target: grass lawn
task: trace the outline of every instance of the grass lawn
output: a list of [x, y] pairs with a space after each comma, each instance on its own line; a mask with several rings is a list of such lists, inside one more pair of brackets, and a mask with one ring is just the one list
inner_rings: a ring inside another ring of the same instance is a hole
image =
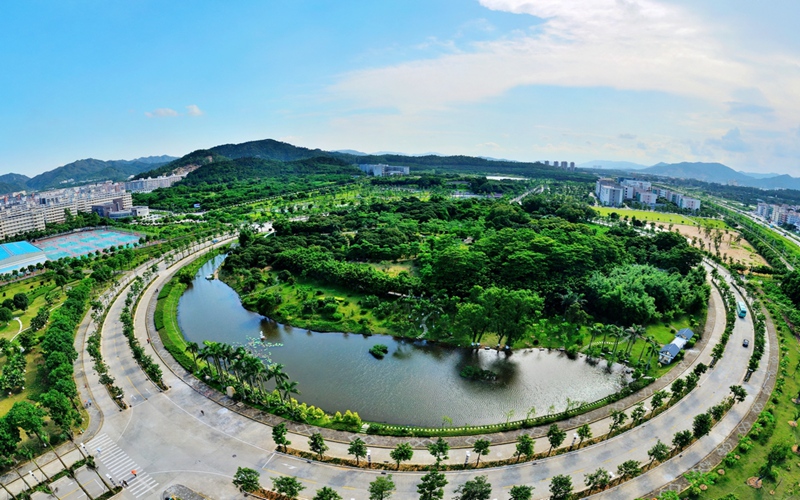
[[687, 216], [679, 214], [623, 208], [595, 206], [593, 209], [603, 216], [607, 216], [614, 212], [620, 215], [621, 218], [627, 216], [631, 218], [635, 216], [638, 220], [650, 222], [654, 221], [658, 223], [669, 224], [677, 224], [692, 225], [699, 222], [701, 225], [713, 228], [725, 228], [726, 226], [723, 220]]
[[386, 261], [378, 263], [370, 263], [369, 265], [382, 272], [390, 276], [397, 276], [401, 271], [405, 271], [410, 275], [414, 276], [417, 275], [415, 267], [412, 260], [405, 260], [407, 261], [393, 262]]

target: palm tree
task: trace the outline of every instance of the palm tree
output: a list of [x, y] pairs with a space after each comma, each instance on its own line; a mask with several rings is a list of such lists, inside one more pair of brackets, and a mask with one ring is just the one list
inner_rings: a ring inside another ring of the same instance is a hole
[[275, 380], [276, 390], [288, 379], [288, 375], [283, 371], [284, 365], [279, 363], [274, 363], [269, 366], [267, 372], [267, 380], [273, 379]]
[[637, 365], [640, 363], [644, 353], [648, 350], [648, 348], [652, 349], [651, 338], [646, 336], [642, 337], [645, 343], [645, 345], [640, 353], [640, 355], [637, 361]]
[[219, 381], [222, 384], [222, 370], [220, 358], [222, 354], [222, 344], [211, 341], [204, 341], [204, 348], [200, 351], [200, 355], [206, 359], [211, 358], [213, 361], [213, 365], [216, 370]]
[[197, 369], [197, 352], [198, 354], [200, 348], [198, 344], [194, 342], [190, 342], [186, 344], [185, 350], [186, 352], [190, 352], [193, 356], [194, 366], [194, 370], [196, 373]]
[[620, 339], [623, 335], [623, 331], [621, 327], [612, 324], [613, 328], [611, 334], [615, 337], [615, 341], [614, 346], [612, 350], [612, 354], [615, 354], [617, 349], [618, 344]]
[[291, 395], [294, 394], [298, 395], [301, 393], [297, 389], [297, 382], [293, 381], [285, 380], [281, 385], [278, 390], [283, 392], [283, 400], [287, 401], [291, 404], [292, 398], [291, 400]]

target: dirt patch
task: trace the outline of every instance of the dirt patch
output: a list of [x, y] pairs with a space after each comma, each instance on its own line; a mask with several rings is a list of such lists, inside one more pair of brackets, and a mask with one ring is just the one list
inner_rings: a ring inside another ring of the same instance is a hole
[[754, 266], [767, 265], [767, 263], [738, 232], [730, 229], [708, 229], [701, 227], [686, 225], [673, 225], [673, 230], [677, 230], [692, 241], [693, 246], [709, 251], [716, 254], [718, 249], [721, 258], [740, 263], [746, 266]]

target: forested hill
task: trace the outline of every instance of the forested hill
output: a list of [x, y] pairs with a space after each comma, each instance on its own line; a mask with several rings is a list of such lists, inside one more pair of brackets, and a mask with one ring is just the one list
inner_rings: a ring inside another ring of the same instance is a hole
[[[591, 181], [595, 179], [595, 175], [582, 172], [572, 172], [539, 163], [500, 161], [467, 156], [440, 156], [436, 155], [416, 156], [408, 156], [396, 154], [374, 155], [361, 155], [304, 148], [270, 139], [239, 144], [230, 144], [213, 147], [207, 150], [199, 150], [160, 168], [144, 172], [137, 177], [157, 176], [169, 173], [179, 167], [192, 164], [201, 165], [197, 172], [207, 169], [219, 170], [214, 164], [226, 159], [235, 160], [248, 158], [266, 161], [293, 162], [312, 159], [319, 165], [321, 158], [335, 159], [350, 165], [371, 164], [385, 164], [410, 167], [412, 172], [428, 172], [445, 173], [450, 172], [484, 174], [511, 174], [537, 178], [552, 178], [560, 180]], [[239, 164], [235, 170], [244, 173], [246, 169], [244, 164]], [[249, 162], [250, 168], [257, 163]], [[229, 164], [226, 168], [233, 169]]]
[[131, 176], [151, 169], [160, 163], [157, 161], [153, 162], [151, 158], [140, 160], [121, 160], [105, 161], [90, 158], [76, 161], [47, 172], [38, 175], [26, 181], [26, 188], [32, 190], [41, 190], [106, 180], [119, 181], [126, 180]]
[[361, 173], [359, 169], [344, 161], [334, 158], [319, 157], [288, 162], [252, 158], [226, 159], [209, 163], [190, 173], [182, 183], [183, 185], [214, 184], [270, 177], [276, 177], [288, 175], [315, 174], [349, 174], [356, 175]]
[[317, 149], [309, 149], [270, 139], [265, 140], [253, 141], [237, 144], [229, 144], [217, 146], [210, 149], [211, 152], [233, 159], [250, 157], [251, 158], [256, 158], [276, 160], [287, 162], [331, 155], [330, 153]]

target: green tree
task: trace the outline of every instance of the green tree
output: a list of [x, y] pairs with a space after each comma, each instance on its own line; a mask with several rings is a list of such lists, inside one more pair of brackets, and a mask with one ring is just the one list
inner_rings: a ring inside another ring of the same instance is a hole
[[487, 439], [479, 439], [474, 442], [473, 451], [477, 455], [476, 464], [476, 468], [479, 464], [481, 456], [488, 454], [490, 449], [490, 441]]
[[631, 412], [631, 417], [634, 426], [639, 424], [641, 420], [642, 420], [646, 413], [643, 402], [640, 402], [635, 406]]
[[688, 430], [684, 430], [676, 433], [673, 438], [672, 443], [674, 447], [680, 450], [684, 448], [689, 445], [692, 441], [693, 437], [692, 432]]
[[440, 436], [435, 442], [428, 444], [427, 448], [430, 454], [435, 458], [436, 462], [436, 466], [439, 467], [441, 460], [447, 460], [449, 457], [449, 452], [450, 448], [448, 443]]
[[600, 490], [604, 489], [610, 484], [611, 478], [609, 472], [603, 468], [599, 468], [594, 472], [585, 474], [584, 482], [591, 493], [594, 489]]
[[733, 385], [729, 387], [735, 402], [737, 403], [739, 402], [743, 402], [747, 395], [746, 390], [740, 385]]
[[571, 497], [573, 489], [572, 480], [570, 476], [566, 475], [556, 475], [551, 480], [549, 490], [551, 494], [550, 498], [553, 500], [567, 500]]
[[80, 414], [76, 411], [71, 401], [63, 394], [53, 389], [41, 395], [40, 399], [40, 403], [47, 409], [51, 419], [61, 430], [65, 434], [71, 435], [71, 428], [74, 424], [80, 418]]
[[413, 449], [409, 443], [399, 443], [390, 453], [390, 458], [397, 463], [397, 470], [399, 470], [400, 464], [402, 462], [411, 460], [413, 456]]
[[518, 438], [516, 446], [516, 450], [517, 462], [519, 462], [521, 456], [524, 455], [526, 459], [534, 454], [534, 441], [529, 434], [520, 434]]
[[390, 473], [387, 477], [379, 476], [369, 484], [368, 490], [369, 494], [369, 500], [386, 500], [390, 498], [396, 486], [392, 480], [392, 476]]
[[233, 483], [240, 491], [253, 492], [261, 489], [260, 480], [260, 473], [256, 470], [248, 468], [238, 467], [233, 479]]
[[558, 424], [552, 424], [548, 430], [547, 435], [548, 440], [550, 445], [550, 449], [548, 451], [548, 457], [553, 449], [559, 447], [564, 441], [566, 437], [566, 432], [559, 428]]
[[44, 443], [41, 433], [44, 425], [44, 421], [45, 411], [26, 401], [19, 401], [13, 405], [7, 416], [12, 424], [24, 430], [29, 435], [36, 435], [40, 442]]
[[617, 467], [617, 471], [620, 476], [623, 480], [635, 477], [641, 473], [641, 465], [639, 461], [633, 460], [627, 460], [622, 463]]
[[284, 453], [288, 453], [287, 446], [292, 443], [287, 439], [287, 428], [285, 423], [280, 423], [272, 428], [272, 436], [273, 440], [277, 446], [284, 446]]
[[534, 487], [530, 486], [520, 485], [514, 485], [510, 490], [510, 500], [531, 500]]
[[703, 413], [695, 416], [693, 423], [693, 433], [694, 437], [698, 439], [706, 435], [710, 432], [713, 422], [711, 416], [706, 413]]
[[436, 470], [432, 470], [421, 478], [420, 482], [417, 486], [417, 490], [420, 495], [419, 500], [440, 500], [444, 498], [444, 492], [443, 488], [448, 484], [444, 474]]
[[305, 488], [296, 478], [287, 476], [279, 476], [281, 477], [271, 478], [273, 485], [273, 490], [287, 497], [291, 500], [295, 500], [301, 491], [305, 489]]
[[13, 314], [11, 310], [5, 307], [0, 307], [0, 322], [5, 323], [10, 322], [13, 318]]
[[579, 448], [582, 443], [585, 439], [592, 439], [592, 432], [590, 427], [588, 424], [584, 424], [577, 429], [577, 433], [580, 439], [579, 444]]
[[28, 309], [29, 301], [28, 296], [24, 293], [16, 293], [13, 298], [14, 305], [16, 309], [24, 311]]
[[318, 490], [312, 500], [342, 500], [342, 498], [336, 491], [329, 487], [326, 486]]
[[471, 480], [467, 481], [456, 489], [456, 495], [453, 500], [489, 500], [491, 495], [492, 488], [490, 483], [487, 482], [487, 476], [478, 476]]
[[656, 444], [652, 448], [648, 450], [648, 455], [651, 460], [650, 464], [656, 461], [661, 462], [666, 459], [669, 455], [669, 447], [658, 439]]
[[608, 435], [609, 439], [613, 434], [614, 430], [623, 424], [627, 418], [627, 415], [622, 411], [614, 410], [610, 410], [610, 416], [612, 421], [610, 427]]
[[317, 454], [319, 460], [323, 459], [325, 451], [326, 451], [330, 448], [325, 444], [324, 438], [321, 433], [317, 432], [318, 433], [313, 433], [308, 441], [308, 444], [311, 451]]
[[350, 444], [348, 448], [348, 454], [356, 457], [358, 467], [360, 458], [366, 457], [367, 451], [367, 447], [365, 442], [360, 438], [356, 437]]
[[657, 409], [661, 407], [666, 399], [667, 394], [664, 390], [660, 390], [653, 393], [651, 400], [651, 404], [653, 409], [653, 413], [655, 413]]

